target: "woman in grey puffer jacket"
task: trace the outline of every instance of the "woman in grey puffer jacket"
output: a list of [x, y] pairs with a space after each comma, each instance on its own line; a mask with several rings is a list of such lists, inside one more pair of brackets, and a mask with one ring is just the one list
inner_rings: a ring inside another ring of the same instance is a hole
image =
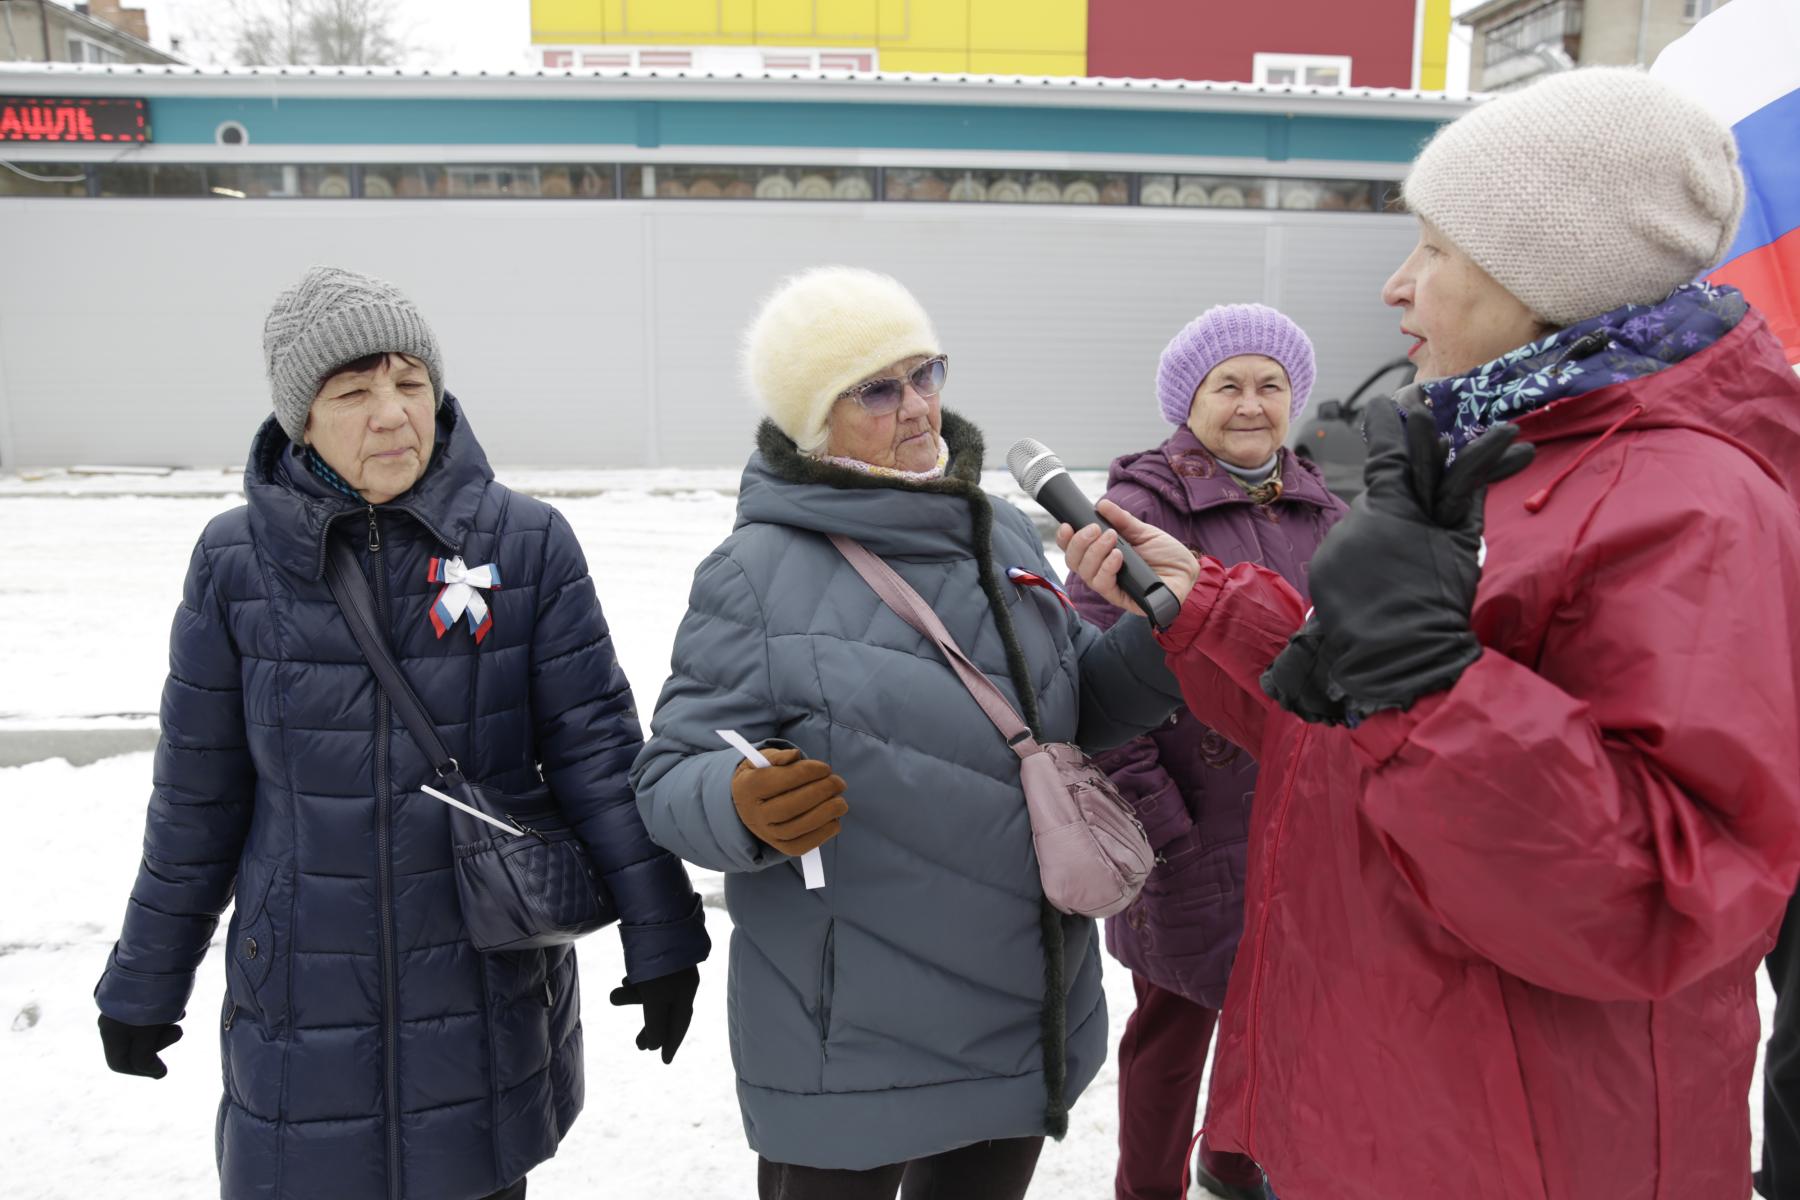
[[[926, 599], [962, 649], [999, 687], [1040, 738], [1108, 748], [1163, 721], [1179, 699], [1146, 623], [1130, 617], [1105, 634], [1079, 620], [1057, 592], [1010, 579], [1011, 567], [1050, 579], [1040, 539], [1025, 515], [981, 491], [982, 439], [974, 426], [937, 406], [946, 366], [924, 312], [892, 278], [829, 267], [793, 278], [767, 302], [748, 339], [749, 374], [768, 415], [741, 486], [737, 530], [699, 567], [649, 741], [634, 770], [640, 807], [654, 839], [693, 863], [729, 873], [726, 894], [734, 925], [728, 1018], [740, 1100], [763, 1197], [893, 1197], [904, 1181], [908, 1195], [1023, 1197], [1045, 1135], [1061, 1136], [1070, 1107], [1105, 1060], [1107, 1037], [1095, 924], [1050, 909], [1041, 887], [1016, 758], [938, 651], [874, 595], [826, 535], [847, 534], [880, 556]], [[751, 770], [718, 738], [728, 728], [768, 750], [773, 767]], [[808, 891], [797, 856], [821, 846], [826, 887]]]

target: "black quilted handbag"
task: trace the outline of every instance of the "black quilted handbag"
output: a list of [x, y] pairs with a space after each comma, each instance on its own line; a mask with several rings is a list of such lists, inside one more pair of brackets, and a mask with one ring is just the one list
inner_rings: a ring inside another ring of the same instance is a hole
[[[522, 795], [503, 794], [465, 779], [381, 635], [372, 592], [352, 549], [340, 540], [332, 540], [326, 563], [326, 580], [358, 644], [392, 706], [435, 766], [432, 787], [457, 803], [450, 806], [454, 872], [464, 922], [472, 946], [483, 952], [526, 950], [570, 942], [617, 919], [611, 898], [547, 786], [540, 786]], [[470, 808], [509, 827], [503, 831], [471, 814]]]

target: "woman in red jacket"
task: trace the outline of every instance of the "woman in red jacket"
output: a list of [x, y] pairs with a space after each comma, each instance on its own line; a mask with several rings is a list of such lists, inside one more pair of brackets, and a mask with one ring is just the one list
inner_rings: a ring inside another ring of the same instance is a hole
[[[1576, 70], [1488, 103], [1439, 134], [1405, 184], [1421, 242], [1383, 290], [1413, 338], [1423, 384], [1370, 411], [1368, 489], [1311, 564], [1313, 613], [1271, 572], [1202, 559], [1111, 505], [1102, 510], [1186, 601], [1163, 642], [1195, 716], [1253, 752], [1263, 766], [1253, 809], [1245, 934], [1227, 998], [1210, 1098], [1208, 1140], [1258, 1159], [1280, 1200], [1741, 1200], [1750, 1193], [1748, 1094], [1759, 1031], [1753, 976], [1800, 872], [1800, 387], [1765, 323], [1733, 290], [1688, 283], [1729, 247], [1744, 201], [1731, 134], [1694, 102], [1634, 71]], [[1116, 534], [1063, 529], [1070, 567], [1118, 604]]]

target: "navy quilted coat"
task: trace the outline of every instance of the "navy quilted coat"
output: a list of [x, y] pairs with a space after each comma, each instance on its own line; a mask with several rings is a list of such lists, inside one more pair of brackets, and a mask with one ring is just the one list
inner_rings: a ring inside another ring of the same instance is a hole
[[[737, 530], [699, 566], [647, 747], [637, 762], [638, 802], [656, 839], [694, 863], [724, 872], [733, 927], [728, 1001], [730, 1042], [749, 1145], [772, 1162], [859, 1170], [931, 1155], [984, 1140], [1064, 1133], [1070, 1107], [1099, 1071], [1108, 1050], [1099, 942], [1093, 921], [1056, 914], [1043, 897], [1017, 759], [937, 650], [882, 602], [824, 535], [845, 533], [883, 557], [929, 604], [962, 648], [1041, 737], [1104, 750], [1160, 724], [1179, 702], [1162, 653], [1143, 618], [1122, 619], [1106, 634], [1078, 619], [1054, 593], [1013, 583], [1008, 567], [1050, 574], [1039, 535], [1022, 511], [981, 491], [982, 439], [974, 426], [945, 410], [942, 429], [953, 454], [944, 480], [908, 485], [813, 462], [767, 422], [740, 486]], [[756, 840], [735, 813], [729, 783], [739, 761], [713, 731], [731, 727], [753, 742], [783, 741], [829, 763], [846, 779], [849, 814], [822, 852], [827, 886], [806, 891], [797, 862]]]
[[[473, 1200], [505, 1187], [552, 1154], [584, 1103], [576, 959], [572, 948], [480, 955], [467, 944], [451, 871], [447, 808], [417, 791], [429, 764], [384, 700], [321, 576], [327, 534], [355, 545], [384, 614], [387, 637], [448, 747], [472, 777], [504, 790], [529, 788], [542, 773], [585, 842], [617, 903], [629, 978], [643, 980], [695, 965], [709, 950], [698, 902], [680, 862], [648, 840], [627, 781], [642, 733], [581, 553], [569, 526], [552, 507], [499, 486], [454, 399], [445, 400], [432, 467], [412, 491], [376, 509], [333, 491], [310, 473], [272, 419], [258, 433], [244, 479], [248, 504], [213, 519], [195, 549], [174, 627], [141, 871], [96, 999], [105, 1015], [134, 1025], [180, 1021], [220, 912], [236, 900], [226, 942], [228, 990], [219, 1011], [225, 1091], [215, 1133], [223, 1197], [298, 1200]], [[495, 624], [478, 647], [465, 623], [437, 638], [426, 614], [438, 588], [427, 581], [429, 559], [446, 554], [499, 565], [504, 586], [489, 594]]]

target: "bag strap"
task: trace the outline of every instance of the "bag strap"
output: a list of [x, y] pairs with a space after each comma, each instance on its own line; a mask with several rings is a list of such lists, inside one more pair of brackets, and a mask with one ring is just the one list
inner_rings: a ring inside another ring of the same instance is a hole
[[325, 579], [359, 647], [391, 704], [441, 778], [461, 770], [440, 738], [421, 700], [410, 686], [379, 629], [374, 595], [353, 550], [342, 539], [330, 539], [325, 565]]
[[914, 629], [937, 644], [968, 691], [1022, 760], [1042, 748], [1000, 690], [961, 650], [930, 606], [884, 561], [856, 540], [832, 533], [828, 538], [883, 602]]

